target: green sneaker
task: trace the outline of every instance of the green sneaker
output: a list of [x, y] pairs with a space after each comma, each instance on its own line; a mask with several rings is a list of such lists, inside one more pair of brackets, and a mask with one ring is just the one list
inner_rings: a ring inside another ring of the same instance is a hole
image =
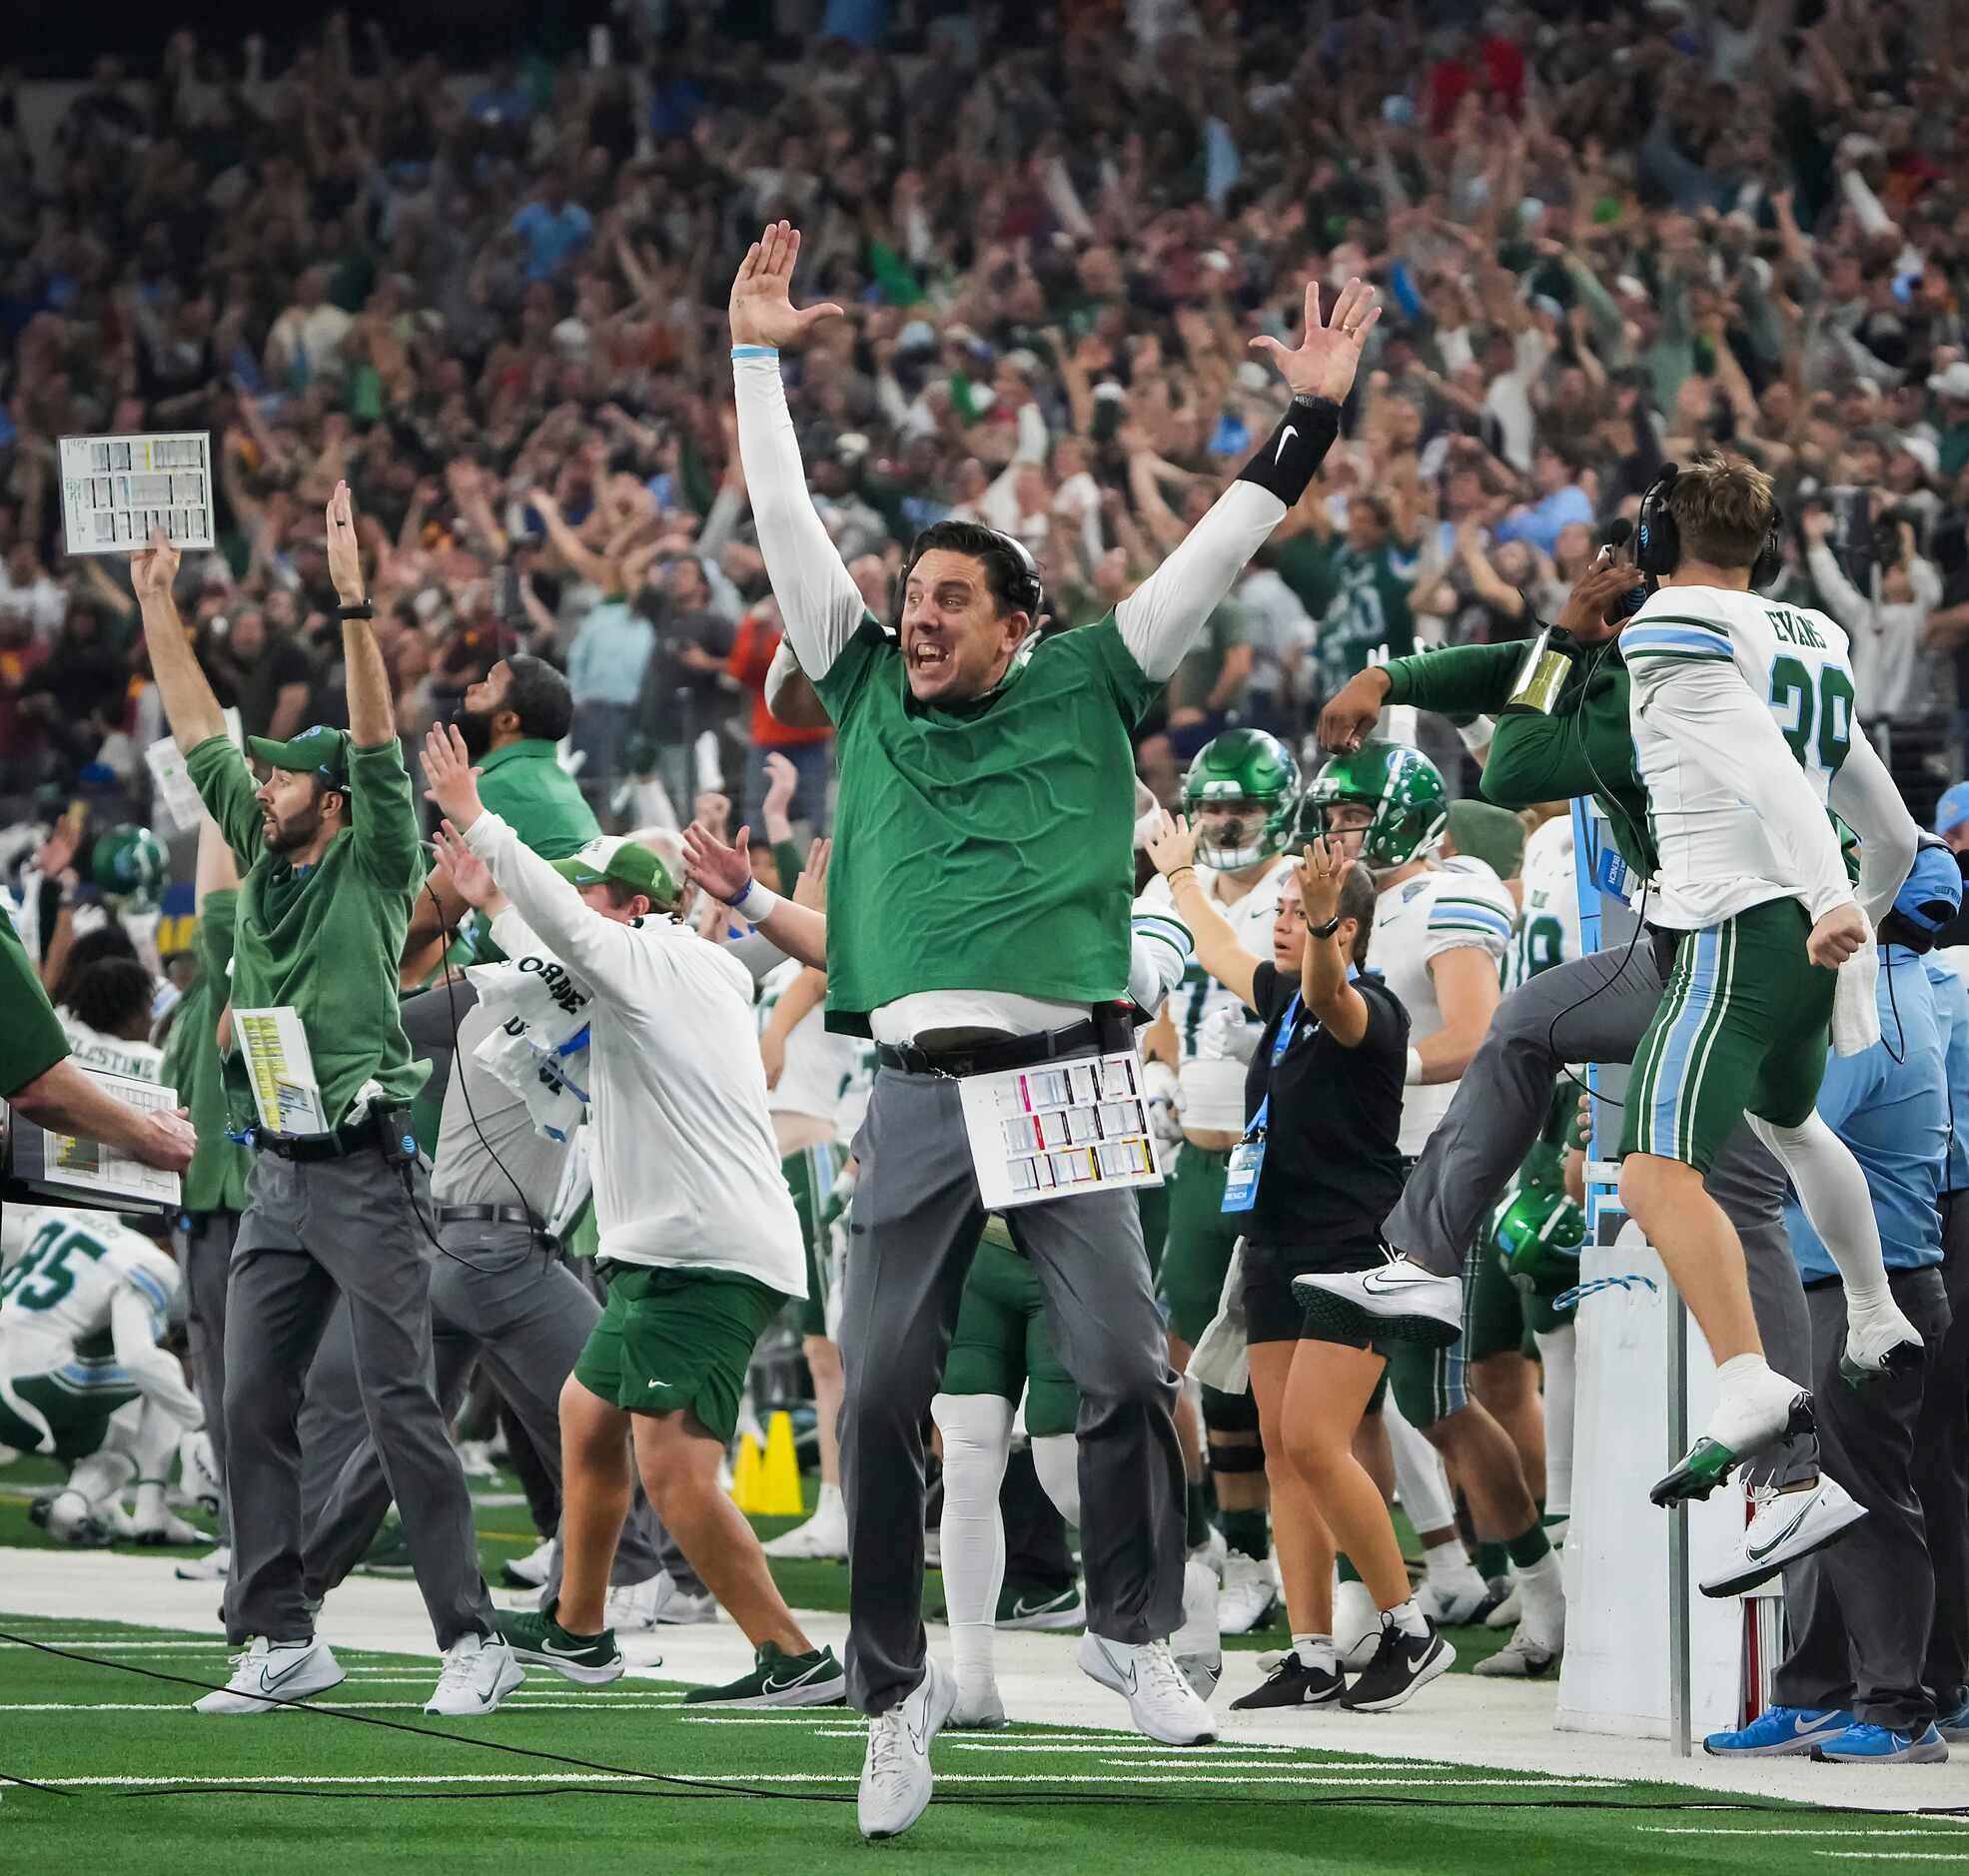
[[400, 1524], [388, 1524], [380, 1532], [356, 1566], [358, 1573], [382, 1577], [407, 1578], [415, 1572], [407, 1539]]
[[615, 1681], [625, 1672], [625, 1662], [611, 1629], [585, 1636], [569, 1633], [554, 1620], [557, 1599], [539, 1611], [494, 1611], [494, 1628], [520, 1662], [545, 1666], [578, 1684], [599, 1686]]
[[1000, 1629], [1065, 1631], [1082, 1627], [1085, 1620], [1085, 1611], [1078, 1583], [1071, 1583], [1064, 1590], [1027, 1589], [1008, 1584], [1001, 1590], [994, 1625]]
[[845, 1697], [845, 1674], [828, 1646], [797, 1655], [789, 1655], [769, 1640], [758, 1647], [753, 1671], [725, 1685], [692, 1688], [684, 1694], [684, 1703], [746, 1708], [819, 1706], [843, 1704]]

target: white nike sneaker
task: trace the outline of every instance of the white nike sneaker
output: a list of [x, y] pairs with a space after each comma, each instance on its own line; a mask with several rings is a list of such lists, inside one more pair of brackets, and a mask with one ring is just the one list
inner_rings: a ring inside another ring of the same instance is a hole
[[1423, 1612], [1439, 1628], [1466, 1626], [1485, 1621], [1503, 1600], [1502, 1594], [1475, 1572], [1474, 1567], [1466, 1580], [1453, 1579], [1439, 1583], [1433, 1576], [1416, 1591], [1416, 1599]]
[[1221, 1528], [1214, 1524], [1209, 1524], [1207, 1537], [1203, 1543], [1190, 1552], [1191, 1559], [1202, 1562], [1211, 1569], [1214, 1577], [1221, 1581], [1229, 1553], [1227, 1541]]
[[553, 1545], [553, 1539], [549, 1537], [540, 1542], [535, 1549], [523, 1556], [506, 1561], [501, 1567], [502, 1579], [508, 1586], [538, 1588], [545, 1584], [550, 1573]]
[[174, 1572], [176, 1579], [190, 1581], [225, 1581], [230, 1571], [231, 1552], [229, 1547], [221, 1545], [211, 1550], [205, 1555], [179, 1563]]
[[1753, 1515], [1723, 1568], [1700, 1581], [1703, 1594], [1720, 1598], [1740, 1594], [1774, 1576], [1787, 1564], [1831, 1544], [1869, 1513], [1834, 1479], [1823, 1473], [1807, 1487], [1790, 1490], [1766, 1487], [1752, 1488]]
[[522, 1683], [526, 1673], [505, 1641], [496, 1635], [487, 1638], [468, 1633], [446, 1651], [441, 1677], [425, 1709], [426, 1714], [453, 1717], [479, 1717], [496, 1710], [506, 1695]]
[[1504, 1646], [1473, 1668], [1475, 1674], [1488, 1677], [1537, 1678], [1549, 1673], [1561, 1660], [1563, 1649], [1562, 1639], [1554, 1646], [1532, 1633], [1532, 1623], [1522, 1621]]
[[693, 1595], [683, 1591], [669, 1572], [661, 1570], [640, 1582], [610, 1587], [605, 1595], [604, 1625], [616, 1631], [646, 1631], [661, 1625], [690, 1625], [717, 1621], [717, 1604], [711, 1594]]
[[1735, 1466], [1787, 1437], [1813, 1430], [1815, 1422], [1812, 1394], [1767, 1368], [1761, 1374], [1721, 1397], [1708, 1426], [1673, 1471], [1655, 1483], [1650, 1492], [1651, 1501], [1664, 1507], [1689, 1498], [1706, 1499], [1715, 1486], [1725, 1481]]
[[1217, 1600], [1217, 1621], [1220, 1635], [1242, 1635], [1269, 1624], [1279, 1602], [1277, 1578], [1268, 1559], [1259, 1559], [1234, 1551], [1227, 1558], [1223, 1575], [1223, 1584]]
[[490, 1479], [497, 1476], [498, 1469], [490, 1452], [488, 1442], [484, 1440], [460, 1440], [456, 1447], [462, 1470], [468, 1478]]
[[931, 1740], [950, 1721], [956, 1698], [956, 1682], [927, 1654], [923, 1679], [902, 1702], [870, 1720], [868, 1741], [857, 1797], [858, 1825], [864, 1838], [881, 1841], [904, 1833], [918, 1820], [930, 1802], [934, 1783], [928, 1755]]
[[210, 1534], [172, 1512], [166, 1511], [161, 1518], [150, 1522], [133, 1521], [133, 1537], [138, 1544], [155, 1547], [192, 1547], [208, 1543]]
[[339, 1685], [347, 1677], [327, 1644], [313, 1639], [279, 1644], [259, 1636], [246, 1651], [234, 1657], [235, 1672], [225, 1687], [207, 1694], [194, 1703], [194, 1710], [202, 1714], [247, 1716], [268, 1713]]
[[1357, 1579], [1340, 1582], [1337, 1588], [1334, 1603], [1334, 1638], [1337, 1660], [1342, 1668], [1357, 1672], [1365, 1669], [1380, 1648], [1383, 1626], [1381, 1613], [1365, 1583]]
[[1292, 1279], [1293, 1298], [1306, 1309], [1309, 1325], [1346, 1340], [1386, 1338], [1448, 1348], [1462, 1337], [1465, 1306], [1462, 1278], [1437, 1276], [1397, 1252], [1383, 1265], [1362, 1272], [1300, 1275]]
[[955, 1729], [976, 1730], [997, 1730], [1007, 1725], [1007, 1714], [994, 1677], [980, 1679], [959, 1678], [951, 1715], [945, 1724]]
[[1201, 1699], [1209, 1700], [1222, 1676], [1223, 1656], [1220, 1642], [1218, 1581], [1213, 1571], [1203, 1561], [1191, 1560], [1184, 1567], [1184, 1624], [1169, 1640], [1180, 1670]]
[[219, 1513], [224, 1493], [209, 1432], [201, 1430], [184, 1434], [179, 1443], [179, 1481], [167, 1494], [170, 1502], [177, 1507], [196, 1506], [215, 1516]]
[[1839, 1361], [1843, 1379], [1859, 1386], [1883, 1373], [1916, 1367], [1922, 1359], [1923, 1340], [1888, 1292], [1883, 1292], [1877, 1302], [1862, 1310], [1855, 1310], [1849, 1298], [1846, 1342]]
[[1089, 1632], [1083, 1634], [1077, 1648], [1077, 1663], [1089, 1677], [1125, 1697], [1135, 1728], [1148, 1738], [1164, 1744], [1179, 1746], [1210, 1743], [1217, 1738], [1217, 1725], [1209, 1708], [1180, 1670], [1167, 1639], [1134, 1645], [1112, 1641]]
[[787, 1560], [822, 1560], [845, 1561], [848, 1554], [848, 1536], [844, 1502], [838, 1486], [822, 1485], [818, 1504], [812, 1516], [799, 1525], [782, 1533], [762, 1546], [767, 1558]]

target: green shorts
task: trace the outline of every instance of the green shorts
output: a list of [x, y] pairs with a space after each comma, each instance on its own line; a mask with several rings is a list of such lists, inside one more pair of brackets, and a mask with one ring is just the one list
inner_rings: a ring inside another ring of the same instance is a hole
[[1168, 1180], [1168, 1232], [1159, 1277], [1160, 1293], [1171, 1332], [1192, 1347], [1216, 1316], [1232, 1254], [1242, 1230], [1243, 1214], [1225, 1215], [1222, 1208], [1231, 1152], [1202, 1149], [1186, 1141], [1178, 1150]]
[[140, 1396], [113, 1356], [76, 1356], [57, 1371], [0, 1376], [0, 1442], [27, 1452], [47, 1452], [70, 1463], [98, 1451], [106, 1437], [110, 1415]]
[[712, 1435], [727, 1443], [734, 1434], [750, 1358], [759, 1336], [788, 1299], [752, 1278], [729, 1272], [604, 1262], [601, 1268], [608, 1282], [607, 1302], [574, 1368], [575, 1380], [598, 1398], [628, 1411], [659, 1414], [688, 1409]]
[[1523, 1352], [1527, 1329], [1525, 1295], [1504, 1271], [1497, 1250], [1487, 1240], [1478, 1244], [1471, 1256], [1465, 1334], [1465, 1354], [1473, 1364], [1498, 1354]]
[[1638, 1153], [1684, 1163], [1706, 1174], [1731, 1130], [1746, 1113], [1783, 1127], [1800, 1125], [1813, 1113], [1826, 1062], [1836, 974], [1811, 965], [1805, 947], [1811, 920], [1796, 899], [1768, 901], [1712, 928], [1680, 934], [1663, 999], [1637, 1050], [1624, 1110], [1620, 1156]]
[[793, 1199], [805, 1252], [808, 1297], [799, 1307], [798, 1326], [803, 1337], [826, 1336], [825, 1316], [829, 1287], [829, 1266], [826, 1229], [821, 1223], [835, 1179], [845, 1156], [843, 1149], [832, 1143], [823, 1143], [781, 1158], [781, 1171]]
[[1170, 1212], [1170, 1190], [1167, 1178], [1162, 1186], [1136, 1187], [1136, 1199], [1146, 1253], [1152, 1282], [1158, 1277], [1168, 1232]]
[[941, 1389], [951, 1395], [990, 1395], [1016, 1403], [1026, 1395], [1025, 1425], [1032, 1437], [1045, 1437], [1074, 1432], [1081, 1399], [1075, 1383], [1059, 1361], [1050, 1342], [1039, 1281], [1031, 1262], [1011, 1247], [1001, 1222], [994, 1218], [987, 1225], [962, 1292], [957, 1322]]

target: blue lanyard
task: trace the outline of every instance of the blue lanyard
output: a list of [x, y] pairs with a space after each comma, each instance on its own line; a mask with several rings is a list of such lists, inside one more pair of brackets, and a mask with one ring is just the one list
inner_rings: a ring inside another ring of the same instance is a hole
[[[1271, 1066], [1276, 1069], [1294, 1041], [1302, 1001], [1300, 992], [1296, 992], [1286, 1011], [1272, 1050]], [[1266, 1132], [1270, 1098], [1269, 1089], [1243, 1137], [1247, 1141], [1261, 1138]]]

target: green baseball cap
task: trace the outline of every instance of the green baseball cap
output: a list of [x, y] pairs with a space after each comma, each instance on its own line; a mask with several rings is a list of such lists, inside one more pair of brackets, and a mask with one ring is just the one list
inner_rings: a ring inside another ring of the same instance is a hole
[[1519, 874], [1526, 837], [1523, 823], [1514, 812], [1466, 797], [1450, 804], [1448, 811], [1448, 830], [1460, 852], [1474, 856], [1489, 865], [1502, 880]]
[[554, 870], [579, 888], [608, 881], [648, 897], [654, 907], [667, 909], [675, 904], [678, 892], [672, 874], [658, 854], [623, 837], [599, 836], [587, 842], [575, 855], [551, 863]]
[[328, 787], [346, 790], [349, 780], [349, 737], [346, 732], [318, 724], [285, 741], [259, 737], [247, 737], [248, 750], [254, 759], [277, 769], [314, 775]]

